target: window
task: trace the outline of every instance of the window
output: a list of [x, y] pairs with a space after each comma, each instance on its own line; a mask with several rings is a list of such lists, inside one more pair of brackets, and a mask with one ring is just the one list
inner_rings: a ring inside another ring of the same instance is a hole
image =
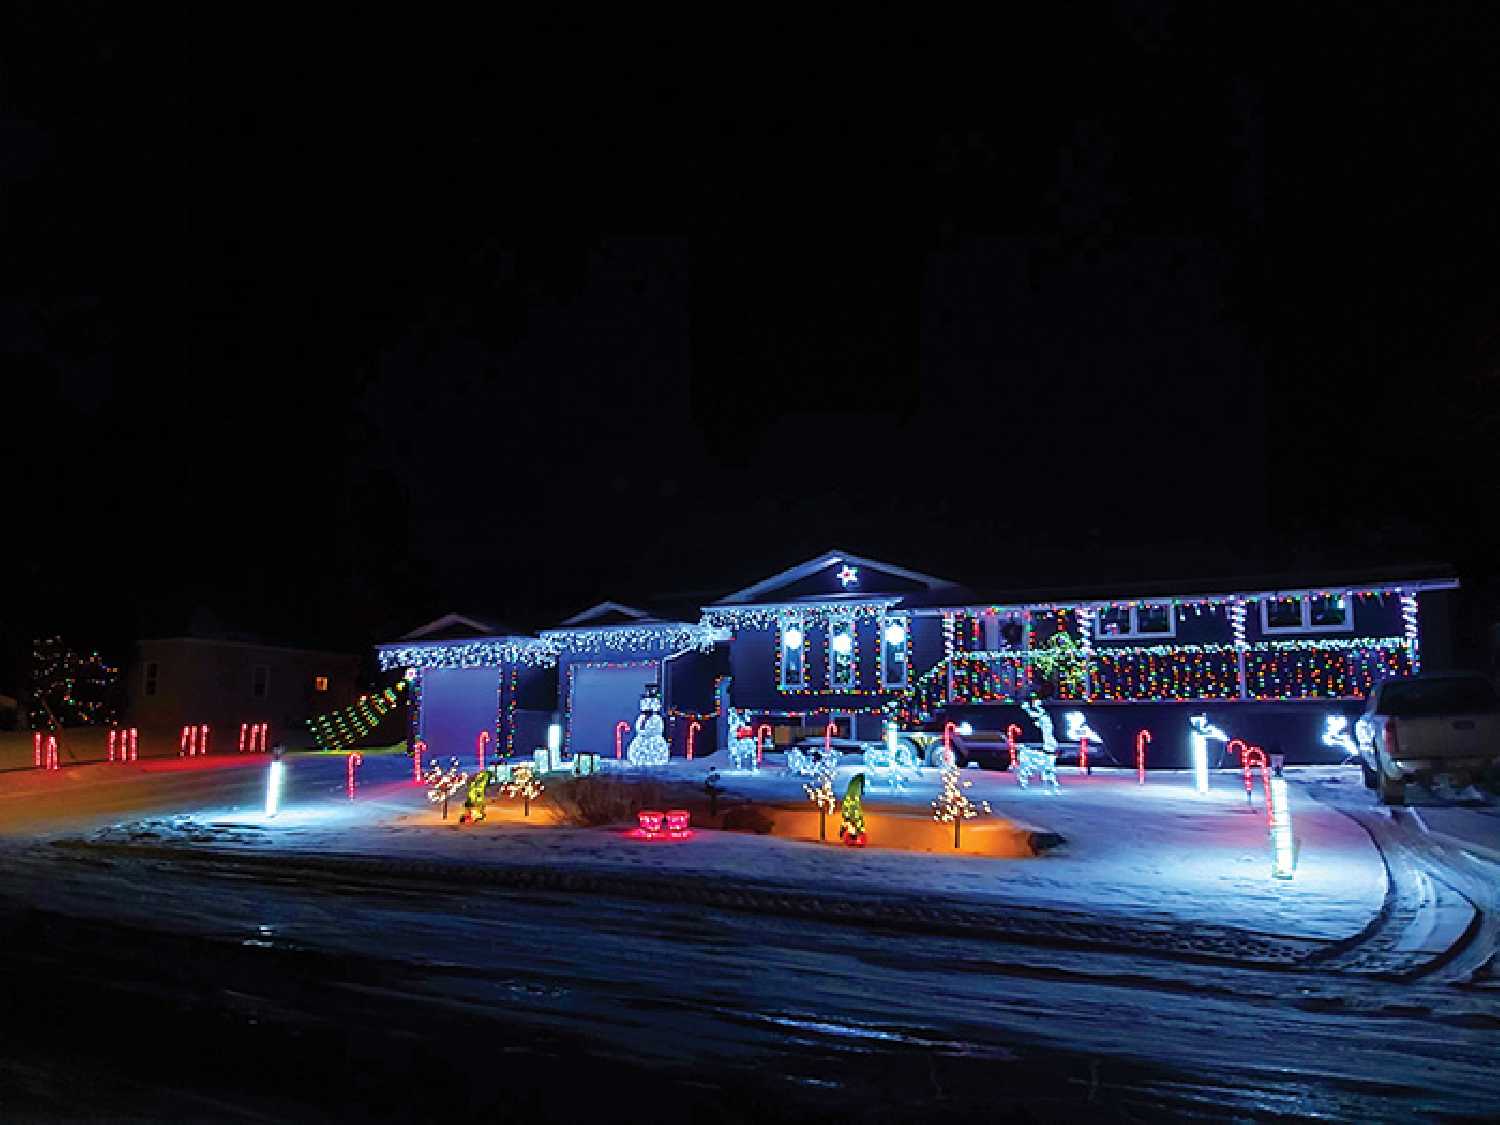
[[994, 613], [985, 613], [983, 617], [985, 651], [1009, 651], [1022, 649], [1025, 637], [1025, 626], [1022, 618], [1013, 614], [1004, 616]]
[[1319, 631], [1341, 631], [1348, 632], [1353, 630], [1352, 603], [1347, 594], [1329, 594], [1288, 597], [1267, 597], [1260, 600], [1262, 632], [1268, 634]]
[[887, 688], [905, 688], [908, 683], [910, 624], [905, 617], [886, 617], [879, 622], [881, 651], [881, 684]]
[[159, 674], [159, 662], [152, 661], [145, 664], [144, 671], [144, 696], [151, 697], [157, 695]]
[[1172, 606], [1167, 603], [1142, 603], [1137, 605], [1101, 607], [1095, 616], [1095, 635], [1097, 639], [1171, 638], [1175, 636], [1175, 617]]
[[254, 666], [252, 673], [252, 698], [257, 699], [266, 699], [268, 692], [269, 674], [270, 670], [268, 666]]
[[314, 691], [320, 693], [326, 693], [329, 689], [329, 677], [321, 675], [314, 677]]
[[831, 689], [851, 689], [857, 685], [857, 649], [854, 620], [845, 618], [831, 620], [828, 627], [829, 658], [828, 663], [828, 684]]
[[791, 618], [782, 622], [780, 641], [781, 664], [780, 685], [783, 689], [800, 689], [806, 686], [806, 662], [805, 658], [806, 638], [799, 619]]

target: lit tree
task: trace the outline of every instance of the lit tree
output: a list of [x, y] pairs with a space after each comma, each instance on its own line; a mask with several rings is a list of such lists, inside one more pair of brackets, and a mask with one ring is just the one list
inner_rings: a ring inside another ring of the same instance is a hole
[[861, 847], [867, 843], [865, 820], [862, 805], [862, 796], [865, 783], [865, 775], [861, 772], [852, 778], [842, 802], [841, 811], [842, 822], [840, 829], [840, 837], [846, 845]]
[[838, 804], [833, 791], [833, 780], [837, 769], [838, 753], [818, 754], [813, 773], [814, 783], [804, 783], [804, 789], [809, 799], [818, 807], [820, 816], [820, 840], [826, 840], [826, 820]]
[[424, 779], [429, 801], [435, 804], [441, 803], [443, 819], [447, 817], [449, 800], [464, 787], [467, 781], [467, 774], [459, 770], [457, 759], [453, 757], [446, 772], [436, 760], [430, 764]]
[[544, 784], [531, 765], [522, 763], [515, 766], [509, 780], [502, 785], [502, 792], [509, 798], [520, 797], [523, 801], [523, 815], [528, 816], [531, 802], [537, 799], [545, 790]]
[[983, 802], [977, 808], [962, 790], [971, 786], [969, 781], [961, 780], [954, 753], [950, 749], [944, 753], [944, 763], [941, 774], [942, 788], [938, 798], [933, 801], [934, 819], [941, 823], [952, 823], [954, 827], [954, 849], [960, 848], [961, 825], [964, 820], [974, 818], [981, 810], [987, 814], [991, 812], [988, 802]]

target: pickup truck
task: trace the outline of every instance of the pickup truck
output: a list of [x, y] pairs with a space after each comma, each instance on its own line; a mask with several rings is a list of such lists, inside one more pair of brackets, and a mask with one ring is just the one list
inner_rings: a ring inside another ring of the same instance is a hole
[[1407, 783], [1429, 785], [1442, 778], [1455, 789], [1483, 781], [1493, 786], [1500, 766], [1500, 695], [1487, 677], [1472, 673], [1451, 673], [1385, 680], [1375, 686], [1354, 728], [1365, 786], [1378, 790], [1382, 804], [1404, 804]]

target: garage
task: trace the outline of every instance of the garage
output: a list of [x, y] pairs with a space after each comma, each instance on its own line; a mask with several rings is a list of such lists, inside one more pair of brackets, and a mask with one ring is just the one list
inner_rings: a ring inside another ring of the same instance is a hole
[[624, 737], [626, 746], [633, 735], [633, 724], [640, 711], [640, 698], [646, 685], [659, 683], [659, 665], [658, 661], [641, 661], [624, 664], [598, 665], [578, 664], [569, 669], [569, 707], [568, 750], [573, 753], [592, 752], [612, 758], [614, 754], [614, 733], [617, 722], [626, 721], [632, 725], [632, 731]]
[[466, 769], [473, 763], [478, 735], [482, 731], [488, 731], [492, 740], [496, 735], [498, 711], [499, 667], [477, 667], [473, 668], [431, 668], [424, 671], [422, 681], [421, 714], [422, 726], [421, 735], [427, 744], [429, 759], [456, 757]]

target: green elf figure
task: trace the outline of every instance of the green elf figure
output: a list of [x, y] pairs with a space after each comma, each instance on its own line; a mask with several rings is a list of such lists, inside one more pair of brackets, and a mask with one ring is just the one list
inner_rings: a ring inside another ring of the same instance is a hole
[[867, 843], [862, 798], [865, 782], [865, 773], [859, 773], [852, 778], [843, 798], [841, 808], [842, 823], [840, 829], [840, 837], [845, 845], [853, 847], [864, 847]]
[[461, 825], [474, 823], [485, 819], [486, 790], [489, 778], [488, 771], [480, 770], [473, 775], [468, 784], [464, 805], [464, 811], [457, 822]]

